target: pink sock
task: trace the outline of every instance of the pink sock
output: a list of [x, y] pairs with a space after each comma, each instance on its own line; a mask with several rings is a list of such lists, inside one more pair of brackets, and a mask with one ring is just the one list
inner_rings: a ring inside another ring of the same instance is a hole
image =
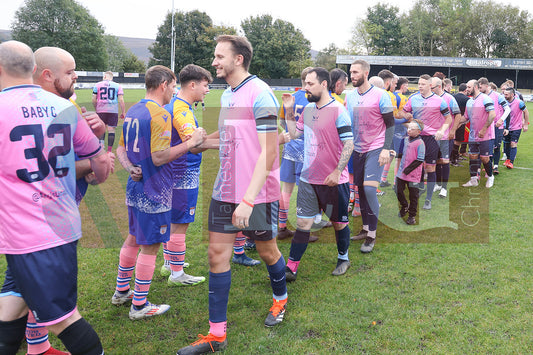
[[26, 331], [27, 347], [27, 354], [41, 354], [47, 351], [51, 346], [48, 339], [48, 330], [44, 327], [38, 326], [34, 317], [30, 309], [28, 316]]
[[167, 243], [168, 253], [170, 260], [170, 269], [173, 271], [182, 271], [183, 269], [184, 260], [185, 256], [186, 246], [185, 240], [186, 236], [185, 234], [171, 234], [170, 239]]
[[209, 321], [210, 328], [209, 331], [212, 335], [219, 337], [223, 337], [226, 333], [226, 329], [227, 323], [226, 321], [214, 323], [214, 322]]
[[163, 256], [165, 261], [165, 265], [169, 264], [170, 262], [170, 257], [168, 249], [168, 246], [166, 242], [164, 243], [163, 244]]
[[246, 238], [242, 232], [239, 232], [236, 236], [233, 248], [234, 248], [234, 254], [238, 255], [243, 254], [244, 254], [244, 246], [246, 239]]
[[129, 283], [130, 283], [135, 265], [139, 248], [138, 246], [133, 247], [124, 244], [121, 249], [120, 253], [118, 270], [117, 279], [116, 290], [122, 292], [127, 291], [130, 287]]
[[390, 165], [392, 164], [389, 163], [385, 164], [383, 172], [381, 177], [381, 181], [383, 181], [383, 182], [387, 180], [387, 178], [390, 167]]
[[300, 261], [293, 261], [289, 259], [287, 262], [287, 267], [294, 273], [296, 273], [299, 265]]
[[153, 275], [155, 269], [156, 255], [152, 255], [144, 254], [140, 253], [137, 258], [135, 282], [134, 295], [132, 303], [136, 306], [141, 306], [146, 303], [147, 297], [150, 287]]
[[288, 211], [290, 207], [290, 200], [291, 194], [290, 194], [286, 192], [281, 192], [281, 197], [279, 203], [280, 207], [279, 208], [279, 227], [282, 228], [286, 228], [288, 216]]

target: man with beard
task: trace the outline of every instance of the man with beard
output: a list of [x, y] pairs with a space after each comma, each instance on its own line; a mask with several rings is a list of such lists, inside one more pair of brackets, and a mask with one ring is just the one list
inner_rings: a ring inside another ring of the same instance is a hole
[[[8, 266], [0, 297], [0, 354], [15, 354], [24, 336], [29, 307], [38, 325], [45, 326], [59, 337], [69, 352], [76, 354], [104, 354], [99, 337], [88, 322], [83, 318], [77, 309], [77, 242], [81, 235], [81, 221], [75, 198], [75, 180], [74, 151], [80, 156], [90, 159], [91, 167], [99, 181], [105, 181], [110, 171], [110, 162], [86, 122], [75, 107], [68, 101], [33, 85], [32, 75], [35, 70], [34, 56], [30, 48], [21, 42], [10, 41], [0, 44], [0, 135], [0, 151], [3, 157], [0, 172], [0, 187], [4, 194], [0, 206], [0, 253], [5, 254]], [[74, 58], [63, 50], [60, 57], [62, 64], [61, 69], [63, 73], [73, 72], [75, 68]], [[67, 75], [59, 75], [57, 84], [58, 88], [69, 88]]]
[[479, 182], [478, 175], [478, 170], [480, 167], [480, 163], [482, 163], [488, 176], [486, 186], [488, 188], [492, 187], [494, 182], [494, 177], [490, 157], [493, 153], [494, 146], [493, 142], [494, 136], [494, 122], [495, 116], [494, 107], [494, 103], [490, 97], [480, 91], [478, 80], [471, 80], [467, 82], [467, 93], [472, 97], [467, 103], [465, 114], [465, 119], [470, 120], [469, 149], [469, 154], [470, 180], [461, 186], [468, 187], [473, 187], [478, 186]]
[[264, 322], [265, 326], [272, 327], [282, 322], [287, 301], [287, 292], [285, 274], [285, 262], [276, 241], [280, 192], [279, 153], [277, 122], [278, 103], [270, 87], [263, 81], [248, 72], [253, 52], [251, 44], [245, 37], [222, 35], [216, 38], [217, 43], [212, 64], [215, 68], [217, 77], [225, 80], [229, 85], [222, 95], [219, 121], [220, 147], [219, 151], [220, 167], [214, 186], [209, 212], [209, 240], [208, 255], [210, 268], [209, 277], [209, 334], [190, 345], [179, 350], [178, 354], [198, 354], [223, 350], [227, 345], [226, 332], [228, 299], [231, 283], [230, 261], [236, 236], [241, 230], [246, 236], [255, 240], [257, 250], [267, 267], [273, 292], [273, 304]]
[[419, 78], [418, 84], [419, 92], [411, 96], [401, 112], [401, 116], [408, 119], [419, 119], [424, 123], [424, 127], [420, 135], [424, 142], [426, 151], [425, 158], [424, 169], [427, 173], [427, 193], [423, 209], [430, 210], [432, 197], [436, 180], [436, 166], [439, 150], [439, 146], [438, 142], [443, 138], [452, 121], [452, 118], [446, 101], [442, 98], [431, 91], [431, 82], [432, 78], [429, 75], [425, 74]]
[[350, 239], [350, 232], [348, 224], [348, 212], [349, 192], [347, 164], [353, 152], [353, 137], [350, 118], [345, 108], [337, 101], [329, 95], [330, 78], [327, 69], [318, 67], [308, 71], [305, 81], [305, 88], [309, 104], [305, 107], [301, 119], [296, 122], [293, 108], [295, 100], [291, 94], [283, 94], [283, 103], [287, 113], [286, 120], [291, 137], [295, 139], [304, 134], [304, 162], [300, 179], [297, 201], [297, 230], [291, 243], [290, 254], [286, 269], [286, 281], [296, 281], [297, 269], [307, 247], [314, 216], [322, 210], [327, 214], [333, 225], [337, 242], [338, 258], [336, 268], [332, 273], [335, 277], [344, 274], [350, 266], [348, 255], [348, 250]]
[[367, 253], [372, 252], [375, 242], [379, 211], [380, 206], [377, 197], [377, 190], [384, 165], [390, 162], [392, 158], [390, 148], [394, 132], [394, 123], [393, 108], [391, 98], [384, 90], [372, 86], [368, 81], [370, 66], [365, 60], [357, 60], [352, 63], [350, 70], [351, 79], [355, 89], [346, 95], [345, 105], [350, 115], [354, 137], [354, 150], [355, 154], [353, 159], [354, 173], [354, 184], [358, 187], [363, 227], [359, 234], [353, 237], [352, 240], [365, 239], [360, 252]]
[[493, 171], [494, 175], [499, 175], [498, 165], [500, 157], [500, 147], [503, 137], [504, 128], [503, 125], [511, 111], [509, 104], [503, 95], [493, 90], [487, 78], [483, 77], [479, 79], [480, 91], [488, 95], [493, 100], [494, 104], [495, 112], [494, 143], [493, 155], [490, 158], [493, 165]]
[[505, 144], [504, 146], [505, 152], [508, 158], [504, 164], [508, 169], [514, 169], [514, 162], [517, 152], [517, 146], [521, 131], [526, 132], [528, 131], [529, 121], [529, 114], [525, 103], [516, 96], [513, 87], [509, 87], [504, 90], [505, 97], [511, 109], [511, 114], [505, 123], [504, 140]]

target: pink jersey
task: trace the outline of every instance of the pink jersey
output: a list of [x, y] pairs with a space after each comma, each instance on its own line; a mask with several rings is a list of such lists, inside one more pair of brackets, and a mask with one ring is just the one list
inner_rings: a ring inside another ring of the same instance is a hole
[[0, 167], [0, 254], [23, 254], [51, 248], [72, 242], [81, 237], [81, 227], [79, 211], [75, 199], [76, 188], [75, 183], [76, 174], [74, 152], [82, 159], [90, 158], [98, 154], [101, 148], [97, 139], [74, 105], [67, 100], [33, 85], [25, 85], [4, 89], [0, 94], [0, 153], [2, 157]]
[[96, 96], [97, 103], [95, 109], [97, 113], [118, 113], [119, 105], [119, 96], [123, 95], [123, 91], [122, 87], [118, 84], [112, 81], [104, 80], [105, 81], [98, 82], [93, 89], [93, 95], [97, 95]]
[[442, 127], [445, 121], [445, 116], [451, 113], [445, 100], [439, 96], [433, 93], [427, 97], [423, 97], [421, 93], [416, 93], [411, 96], [403, 109], [406, 112], [412, 113], [414, 119], [420, 119], [424, 124], [424, 128], [420, 135], [433, 136]]
[[[323, 185], [326, 177], [336, 169], [343, 149], [343, 141], [348, 140], [353, 140], [353, 135], [351, 129], [351, 120], [347, 111], [342, 104], [333, 98], [329, 103], [318, 109], [315, 103], [311, 103], [306, 106], [302, 114], [303, 120], [297, 121], [297, 129], [304, 132], [304, 161], [300, 179], [305, 182], [317, 185]], [[348, 183], [348, 170], [346, 166], [340, 175], [339, 184]]]
[[352, 123], [354, 139], [354, 151], [361, 153], [365, 153], [379, 148], [383, 148], [385, 141], [385, 136], [386, 128], [383, 116], [385, 114], [394, 112], [391, 97], [385, 90], [372, 86], [365, 92], [360, 94], [357, 88], [347, 93], [345, 101], [345, 105], [349, 113]]
[[423, 167], [424, 166], [420, 165], [416, 168], [409, 174], [404, 174], [404, 169], [408, 167], [410, 164], [416, 160], [424, 162], [425, 156], [425, 145], [423, 140], [419, 136], [415, 138], [407, 137], [404, 140], [402, 156], [398, 170], [397, 177], [405, 181], [418, 183], [421, 180]]
[[495, 135], [494, 128], [494, 120], [490, 125], [482, 138], [478, 135], [489, 118], [489, 112], [494, 110], [494, 103], [488, 95], [480, 92], [476, 97], [468, 100], [466, 105], [465, 116], [470, 122], [469, 142], [479, 142], [494, 139]]
[[527, 109], [525, 103], [516, 96], [509, 104], [511, 109], [510, 118], [509, 130], [513, 131], [514, 130], [519, 130], [523, 128], [523, 111]]
[[453, 96], [447, 92], [445, 92], [440, 96], [444, 99], [448, 106], [450, 113], [452, 117], [452, 120], [449, 126], [445, 132], [441, 140], [449, 140], [449, 133], [454, 124], [455, 116], [456, 115], [461, 113], [460, 109], [457, 102]]
[[[279, 104], [272, 91], [266, 83], [254, 76], [250, 76], [245, 81], [235, 88], [227, 87], [221, 98], [221, 108], [219, 118], [220, 147], [219, 152], [220, 168], [214, 185], [212, 198], [219, 201], [233, 203], [240, 203], [251, 181], [254, 169], [261, 151], [258, 135], [264, 133], [277, 132], [277, 113], [279, 109]], [[256, 198], [252, 203], [266, 203], [280, 200], [279, 154], [276, 154], [276, 158], [265, 183]], [[269, 142], [266, 144], [275, 144], [278, 151], [279, 147], [277, 139], [273, 142]]]

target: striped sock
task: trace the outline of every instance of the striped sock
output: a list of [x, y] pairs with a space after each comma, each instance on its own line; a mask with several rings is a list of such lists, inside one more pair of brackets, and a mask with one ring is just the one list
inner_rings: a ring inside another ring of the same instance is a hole
[[117, 277], [116, 290], [122, 292], [127, 292], [130, 288], [130, 283], [135, 267], [136, 260], [139, 247], [135, 247], [123, 245], [120, 252], [118, 271]]
[[239, 232], [236, 237], [235, 240], [233, 248], [234, 250], [234, 254], [239, 255], [244, 254], [244, 246], [246, 239], [246, 238], [242, 232]]
[[45, 327], [37, 325], [35, 318], [30, 310], [28, 314], [28, 319], [26, 327], [27, 354], [41, 354], [46, 352], [51, 346], [51, 345], [48, 339], [48, 331]]
[[167, 243], [169, 258], [170, 268], [173, 273], [176, 272], [183, 271], [184, 257], [185, 259], [186, 244], [185, 240], [186, 236], [185, 234], [171, 234], [170, 239]]
[[280, 228], [286, 228], [288, 217], [288, 213], [290, 205], [290, 200], [291, 194], [282, 191], [281, 196], [279, 203], [280, 207], [279, 208], [279, 219], [278, 223]]
[[140, 253], [137, 259], [134, 295], [132, 302], [133, 305], [139, 307], [144, 305], [147, 301], [147, 296], [150, 288], [154, 270], [155, 269], [156, 255], [151, 255]]
[[383, 182], [387, 181], [388, 174], [390, 167], [390, 165], [392, 164], [388, 163], [386, 165], [385, 163], [384, 169], [382, 173], [381, 180]]
[[164, 243], [163, 244], [163, 249], [164, 265], [165, 267], [170, 268], [170, 257], [167, 244], [166, 242]]

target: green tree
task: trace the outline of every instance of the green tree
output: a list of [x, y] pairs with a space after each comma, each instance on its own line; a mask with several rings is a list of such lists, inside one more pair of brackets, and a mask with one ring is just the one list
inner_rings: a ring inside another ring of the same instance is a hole
[[122, 42], [118, 37], [111, 35], [104, 35], [108, 59], [107, 70], [123, 72], [144, 72], [146, 68], [143, 62], [138, 59], [130, 50], [126, 48]]
[[[234, 34], [235, 30], [231, 28], [216, 26], [212, 26], [212, 20], [206, 13], [195, 10], [187, 13], [179, 12], [174, 13], [174, 26], [176, 34], [176, 40], [175, 69], [178, 71], [187, 64], [196, 64], [209, 69], [212, 60], [214, 47], [214, 37], [219, 34], [225, 33]], [[152, 54], [152, 57], [149, 62], [149, 66], [160, 64], [170, 67], [172, 14], [168, 13], [165, 18], [164, 22], [159, 27], [155, 42], [149, 49]]]
[[263, 78], [284, 78], [289, 76], [291, 65], [289, 63], [294, 62], [300, 63], [309, 58], [310, 43], [299, 29], [296, 29], [292, 23], [277, 19], [274, 21], [271, 15], [262, 15], [255, 17], [249, 17], [241, 22], [241, 27], [245, 35], [253, 46], [254, 54], [250, 68], [250, 72], [258, 75]]
[[72, 0], [27, 0], [15, 13], [15, 19], [11, 27], [13, 39], [26, 43], [34, 50], [43, 46], [56, 46], [64, 49], [71, 53], [76, 61], [78, 69], [87, 70], [106, 70], [107, 54], [103, 37], [104, 31], [101, 25], [89, 12], [85, 7]]
[[336, 57], [338, 53], [339, 55], [339, 50], [333, 42], [327, 47], [318, 52], [316, 59], [316, 65], [325, 69], [330, 70], [336, 67]]
[[363, 25], [369, 37], [369, 54], [378, 55], [399, 55], [401, 46], [400, 39], [401, 27], [400, 18], [398, 14], [399, 9], [397, 7], [379, 3], [376, 6], [367, 8], [367, 14], [366, 18], [363, 22]]

